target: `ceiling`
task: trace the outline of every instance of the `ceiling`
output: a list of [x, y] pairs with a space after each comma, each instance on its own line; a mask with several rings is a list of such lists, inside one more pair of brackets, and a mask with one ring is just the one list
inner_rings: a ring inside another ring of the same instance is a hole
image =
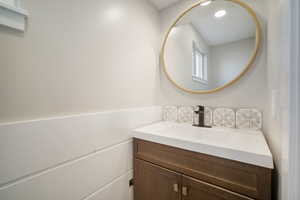
[[158, 10], [161, 10], [167, 7], [168, 7], [173, 4], [184, 0], [148, 0], [153, 3]]
[[[209, 6], [203, 7], [199, 6], [190, 11], [187, 15], [186, 14], [178, 24], [179, 26], [182, 24], [192, 24], [193, 26], [199, 33], [208, 45], [218, 45], [249, 38], [255, 37], [256, 27], [253, 19], [251, 15], [243, 8], [238, 5], [231, 2], [223, 1], [216, 1]], [[227, 13], [223, 18], [218, 19], [213, 16], [215, 12], [222, 9], [226, 9]]]

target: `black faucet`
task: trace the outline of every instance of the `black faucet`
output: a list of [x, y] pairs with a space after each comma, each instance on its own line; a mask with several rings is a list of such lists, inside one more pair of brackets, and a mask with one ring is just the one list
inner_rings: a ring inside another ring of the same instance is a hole
[[205, 123], [205, 107], [200, 105], [196, 106], [198, 107], [198, 110], [194, 111], [196, 115], [197, 113], [198, 117], [198, 124], [195, 124], [194, 122], [193, 126], [200, 127], [211, 128], [211, 126], [206, 126]]

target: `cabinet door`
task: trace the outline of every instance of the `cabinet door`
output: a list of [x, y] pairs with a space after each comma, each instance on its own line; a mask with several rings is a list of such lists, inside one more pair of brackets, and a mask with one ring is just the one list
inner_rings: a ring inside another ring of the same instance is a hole
[[181, 186], [180, 184], [181, 180], [181, 176], [174, 172], [160, 167], [144, 161], [135, 158], [135, 162], [134, 181], [135, 179], [134, 188], [134, 196], [135, 200], [180, 200], [181, 193], [180, 192]]
[[182, 176], [182, 200], [254, 200], [252, 199], [247, 197], [227, 190], [207, 183], [198, 180], [190, 177], [184, 176]]

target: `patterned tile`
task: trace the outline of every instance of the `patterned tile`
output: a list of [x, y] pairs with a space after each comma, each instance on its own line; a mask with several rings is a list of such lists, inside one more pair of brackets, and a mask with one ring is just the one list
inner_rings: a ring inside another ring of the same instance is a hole
[[227, 108], [216, 108], [213, 112], [213, 125], [216, 126], [220, 127], [235, 128], [235, 113], [233, 109]]
[[192, 124], [193, 122], [193, 120], [194, 110], [192, 106], [179, 106], [178, 109], [178, 122], [181, 123], [188, 123]]
[[212, 126], [213, 124], [213, 108], [209, 107], [205, 107], [205, 125], [208, 126]]
[[166, 121], [170, 121], [177, 122], [178, 118], [178, 110], [177, 106], [163, 106], [163, 120]]
[[262, 128], [263, 121], [262, 118], [262, 114], [259, 110], [255, 109], [238, 109], [236, 113], [236, 124], [238, 129], [246, 129], [257, 130], [261, 130]]

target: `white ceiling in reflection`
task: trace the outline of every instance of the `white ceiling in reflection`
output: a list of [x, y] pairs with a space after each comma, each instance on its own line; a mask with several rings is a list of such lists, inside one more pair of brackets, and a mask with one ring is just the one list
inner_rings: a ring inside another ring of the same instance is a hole
[[[184, 24], [191, 23], [194, 27], [201, 35], [208, 45], [218, 45], [240, 40], [250, 38], [254, 38], [256, 31], [256, 26], [254, 21], [252, 17], [245, 9], [238, 5], [230, 2], [224, 1], [216, 1], [208, 6], [203, 7], [199, 6], [195, 8], [182, 18], [178, 25]], [[221, 18], [217, 18], [213, 15], [219, 10], [222, 10], [226, 10], [227, 14]]]

